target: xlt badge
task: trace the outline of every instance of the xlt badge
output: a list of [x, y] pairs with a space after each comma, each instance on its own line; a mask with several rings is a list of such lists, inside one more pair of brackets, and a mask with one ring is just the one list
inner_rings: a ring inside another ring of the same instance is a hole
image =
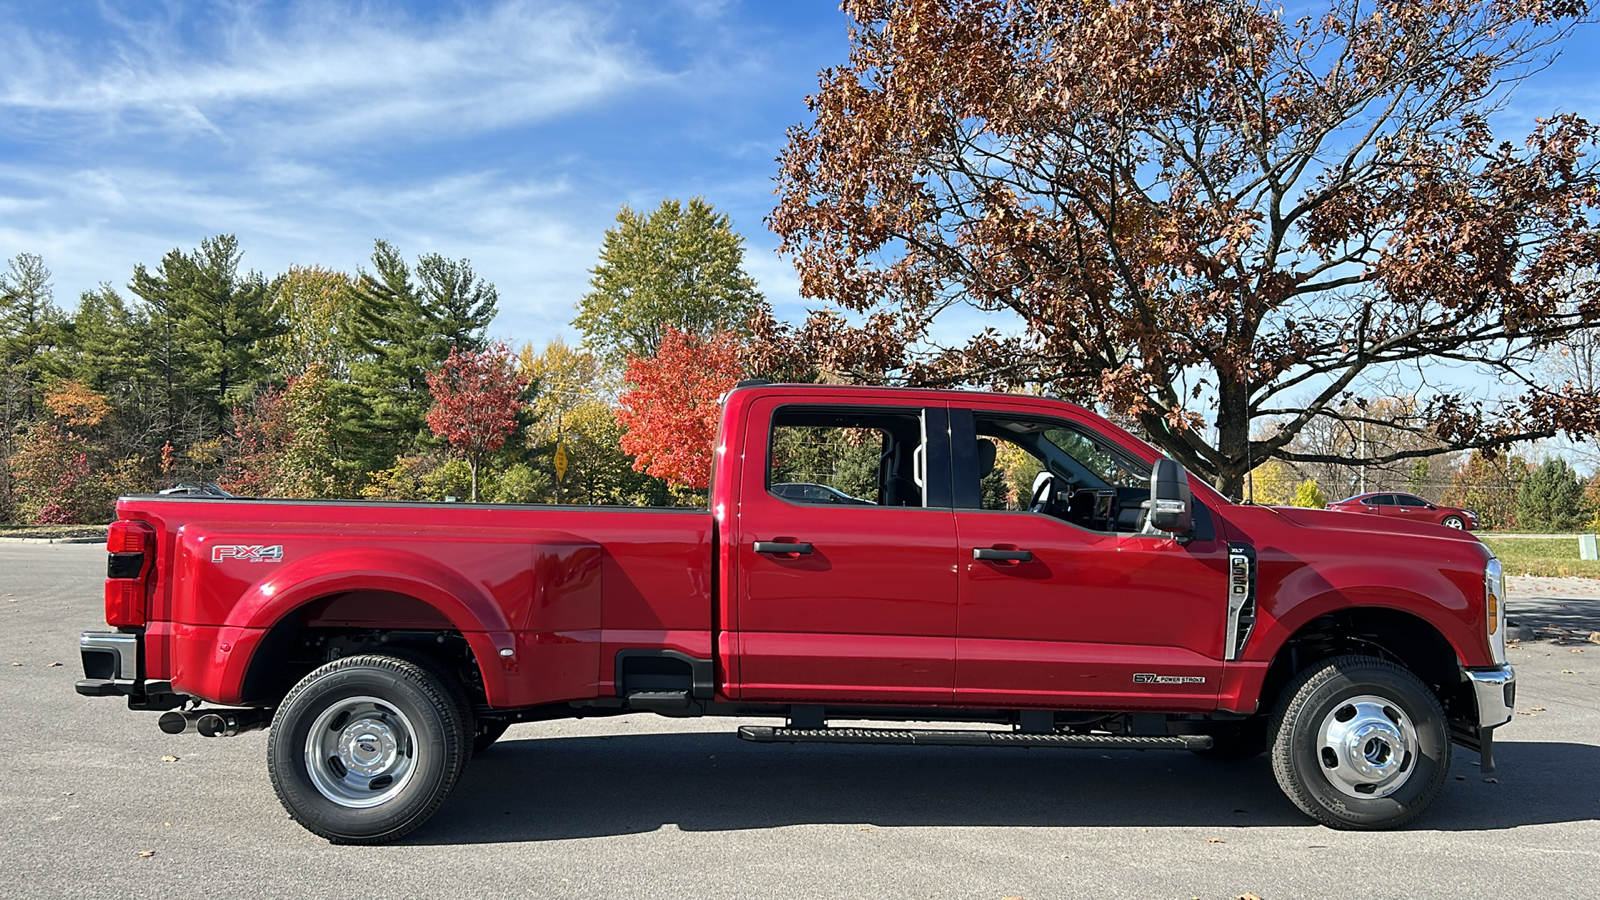
[[1135, 673], [1132, 681], [1137, 684], [1205, 684], [1206, 678], [1202, 676], [1176, 675], [1159, 675], [1151, 673]]

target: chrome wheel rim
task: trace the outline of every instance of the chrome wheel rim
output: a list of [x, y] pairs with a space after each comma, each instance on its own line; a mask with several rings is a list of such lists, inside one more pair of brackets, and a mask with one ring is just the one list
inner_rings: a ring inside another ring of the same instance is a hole
[[1446, 518], [1443, 523], [1447, 527], [1458, 530], [1463, 529], [1464, 525], [1463, 521], [1457, 517], [1452, 516]]
[[328, 800], [348, 808], [370, 808], [384, 803], [402, 791], [416, 770], [416, 746], [415, 731], [407, 717], [390, 704], [375, 697], [359, 696], [340, 700], [321, 713], [313, 723], [306, 740], [304, 754], [306, 769], [313, 784]]
[[1322, 772], [1332, 786], [1347, 796], [1365, 799], [1385, 797], [1400, 789], [1409, 779], [1415, 768], [1418, 743], [1416, 730], [1406, 713], [1390, 699], [1374, 695], [1362, 695], [1341, 701], [1323, 719], [1317, 735], [1317, 755]]

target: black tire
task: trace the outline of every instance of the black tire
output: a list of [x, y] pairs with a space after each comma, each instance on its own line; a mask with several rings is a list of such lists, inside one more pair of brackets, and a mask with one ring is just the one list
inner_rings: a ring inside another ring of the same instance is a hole
[[268, 773], [278, 798], [292, 818], [308, 830], [335, 843], [375, 844], [397, 839], [423, 824], [445, 800], [465, 767], [471, 733], [458, 695], [434, 668], [410, 658], [375, 654], [349, 657], [324, 665], [300, 680], [276, 711], [268, 740]]
[[480, 720], [475, 724], [475, 732], [472, 743], [472, 755], [476, 756], [486, 750], [502, 737], [511, 725], [510, 721]]
[[1265, 752], [1269, 743], [1266, 717], [1256, 717], [1242, 722], [1227, 724], [1212, 732], [1213, 744], [1211, 748], [1191, 751], [1197, 756], [1211, 760], [1234, 761], [1251, 759]]
[[1435, 695], [1408, 670], [1378, 658], [1352, 655], [1329, 659], [1301, 673], [1286, 689], [1272, 718], [1272, 769], [1281, 788], [1294, 804], [1325, 826], [1349, 830], [1380, 830], [1404, 825], [1423, 813], [1438, 795], [1448, 775], [1452, 748], [1444, 713]]

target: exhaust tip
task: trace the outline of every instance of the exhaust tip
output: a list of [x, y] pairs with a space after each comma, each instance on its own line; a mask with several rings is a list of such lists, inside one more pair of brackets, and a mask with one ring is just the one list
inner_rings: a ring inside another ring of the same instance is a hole
[[231, 735], [232, 731], [229, 727], [229, 722], [223, 716], [212, 713], [201, 716], [196, 723], [196, 728], [201, 735], [207, 737], [215, 737]]
[[193, 720], [182, 712], [174, 710], [163, 713], [159, 718], [158, 725], [161, 731], [170, 735], [177, 735], [191, 729], [191, 724]]

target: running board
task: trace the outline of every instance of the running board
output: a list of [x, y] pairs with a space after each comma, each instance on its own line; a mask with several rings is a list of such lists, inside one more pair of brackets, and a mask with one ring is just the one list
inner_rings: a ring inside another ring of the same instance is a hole
[[855, 728], [827, 728], [805, 729], [769, 726], [742, 726], [737, 730], [740, 739], [764, 743], [825, 743], [972, 746], [1034, 746], [1097, 749], [1150, 749], [1203, 750], [1213, 747], [1213, 738], [1208, 735], [1147, 736], [1096, 734], [1039, 734], [994, 731]]

